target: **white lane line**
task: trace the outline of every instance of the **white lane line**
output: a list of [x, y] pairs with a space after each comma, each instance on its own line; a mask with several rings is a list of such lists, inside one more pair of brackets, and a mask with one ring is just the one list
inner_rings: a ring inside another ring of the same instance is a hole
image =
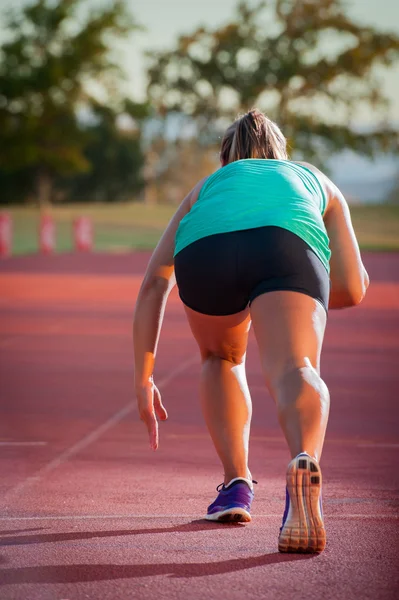
[[[74, 515], [62, 516], [43, 516], [21, 517], [0, 517], [0, 522], [15, 521], [61, 521], [72, 520], [76, 521], [83, 520], [101, 520], [105, 519], [109, 520], [116, 519], [154, 519], [177, 518], [181, 519], [192, 518], [200, 519], [205, 518], [200, 514], [163, 514], [159, 515], [145, 514], [129, 514], [123, 515], [119, 514], [113, 515], [82, 515], [78, 516]], [[365, 514], [340, 514], [338, 515], [324, 515], [325, 520], [334, 519], [370, 519], [374, 520], [385, 519], [399, 519], [399, 515], [395, 514], [379, 514], [375, 515]], [[279, 513], [259, 514], [253, 514], [252, 518], [281, 518], [282, 514], [280, 511]]]
[[44, 446], [48, 444], [48, 442], [44, 441], [29, 441], [31, 442], [25, 441], [0, 441], [0, 446]]
[[[113, 415], [105, 422], [62, 453], [57, 457], [38, 470], [35, 474], [27, 478], [6, 493], [3, 498], [3, 501], [7, 501], [19, 494], [29, 486], [36, 483], [49, 473], [53, 471], [83, 449], [87, 447], [95, 441], [122, 419], [137, 408], [136, 401], [132, 401]], [[169, 384], [175, 377], [184, 371], [198, 360], [197, 353], [182, 363], [175, 369], [162, 379], [157, 382], [157, 385], [162, 388]]]

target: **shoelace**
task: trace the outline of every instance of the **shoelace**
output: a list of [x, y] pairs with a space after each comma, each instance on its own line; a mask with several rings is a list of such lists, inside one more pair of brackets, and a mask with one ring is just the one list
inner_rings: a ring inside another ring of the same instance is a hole
[[[216, 488], [217, 491], [225, 490], [226, 488], [226, 487], [224, 483], [225, 482], [221, 482]], [[254, 480], [252, 480], [253, 485], [254, 484], [258, 484], [258, 481]], [[244, 478], [243, 481], [245, 481]]]

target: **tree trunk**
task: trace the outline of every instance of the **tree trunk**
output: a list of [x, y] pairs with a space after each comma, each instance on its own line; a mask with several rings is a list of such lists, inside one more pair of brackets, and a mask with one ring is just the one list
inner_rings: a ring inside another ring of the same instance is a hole
[[37, 188], [37, 199], [39, 208], [45, 208], [51, 205], [52, 195], [53, 179], [49, 172], [45, 169], [40, 169], [38, 173], [36, 182]]

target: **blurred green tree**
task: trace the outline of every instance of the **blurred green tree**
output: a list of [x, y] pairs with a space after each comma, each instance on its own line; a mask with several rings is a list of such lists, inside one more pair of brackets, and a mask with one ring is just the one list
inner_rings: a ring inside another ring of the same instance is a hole
[[[388, 106], [374, 68], [378, 64], [390, 66], [399, 55], [399, 38], [393, 34], [377, 32], [374, 28], [357, 25], [346, 15], [342, 0], [274, 0], [250, 6], [244, 2], [239, 3], [234, 21], [215, 29], [199, 28], [190, 35], [182, 35], [171, 52], [149, 52], [149, 96], [161, 115], [180, 110], [193, 118], [204, 141], [214, 141], [226, 124], [240, 112], [258, 106], [278, 122], [289, 141], [291, 153], [322, 165], [331, 154], [345, 148], [370, 156], [380, 151], [398, 150], [398, 133], [382, 122]], [[350, 125], [363, 108], [371, 109], [380, 120], [372, 130], [361, 132]]]
[[122, 112], [125, 123], [121, 125], [118, 121], [119, 114], [111, 108], [98, 104], [92, 106], [93, 122], [86, 131], [90, 136], [84, 150], [84, 158], [92, 165], [90, 170], [78, 174], [69, 180], [65, 180], [61, 183], [61, 187], [67, 187], [70, 198], [76, 201], [84, 201], [88, 198], [101, 202], [111, 202], [117, 200], [129, 200], [143, 185], [142, 171], [144, 164], [144, 158], [141, 147], [140, 138], [140, 131], [137, 125], [138, 107], [131, 102], [126, 102]]
[[[90, 171], [92, 163], [98, 161], [92, 177], [100, 175], [101, 150], [93, 147], [95, 139], [101, 144], [107, 130], [115, 146], [116, 138], [111, 136], [110, 115], [117, 105], [126, 108], [120, 97], [118, 85], [121, 73], [111, 59], [109, 51], [111, 41], [126, 35], [137, 27], [123, 0], [117, 0], [100, 9], [91, 9], [84, 17], [84, 9], [88, 9], [86, 0], [63, 0], [57, 3], [46, 0], [36, 0], [18, 11], [8, 14], [6, 23], [8, 38], [0, 48], [0, 178], [5, 182], [5, 189], [17, 196], [30, 190], [42, 206], [52, 200], [54, 179]], [[104, 99], [104, 109], [101, 115], [99, 103], [95, 98], [94, 85]], [[143, 107], [130, 104], [129, 111], [141, 117]], [[128, 155], [129, 149], [125, 142], [123, 151]], [[137, 142], [132, 153], [137, 155]], [[130, 159], [125, 156], [125, 164]], [[101, 134], [99, 120], [103, 129]]]

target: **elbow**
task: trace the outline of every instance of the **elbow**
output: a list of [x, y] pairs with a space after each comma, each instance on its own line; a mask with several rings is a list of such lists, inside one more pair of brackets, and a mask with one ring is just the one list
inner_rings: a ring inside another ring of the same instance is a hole
[[338, 309], [354, 307], [359, 305], [365, 297], [367, 286], [366, 285], [355, 288], [349, 288], [337, 290], [332, 290], [332, 293], [330, 295], [329, 307]]
[[363, 266], [363, 271], [359, 270], [356, 274], [356, 276], [341, 278], [339, 281], [336, 277], [332, 284], [330, 295], [329, 308], [347, 308], [357, 306], [363, 301], [370, 283], [369, 277], [367, 272]]
[[359, 284], [358, 288], [352, 292], [351, 296], [352, 298], [352, 306], [356, 306], [360, 304], [364, 298], [370, 282], [369, 277], [367, 271], [363, 268], [363, 276], [361, 284]]
[[171, 281], [164, 278], [151, 276], [147, 277], [143, 279], [135, 304], [134, 317], [135, 322], [137, 319], [137, 313], [141, 313], [144, 308], [149, 304], [162, 306], [168, 296], [173, 286]]
[[356, 289], [348, 290], [348, 306], [358, 306], [363, 300], [366, 294], [367, 289], [369, 284], [369, 280], [367, 275], [367, 280], [365, 279], [362, 285], [359, 285]]
[[365, 295], [365, 292], [359, 291], [355, 291], [357, 292], [352, 292], [348, 295], [348, 299], [347, 306], [350, 307], [358, 306], [362, 301]]
[[162, 308], [171, 288], [167, 280], [158, 277], [154, 277], [145, 277], [142, 282], [134, 307], [133, 322], [133, 331], [135, 332], [138, 326], [140, 327], [141, 322], [146, 315], [151, 313], [153, 315], [158, 314]]
[[168, 280], [162, 277], [152, 275], [145, 277], [142, 283], [140, 290], [140, 295], [144, 295], [156, 293], [160, 293], [162, 295], [168, 292], [169, 289], [171, 288], [170, 283]]
[[363, 280], [364, 294], [365, 294], [368, 288], [370, 283], [370, 279], [368, 274], [365, 268], [363, 266]]

